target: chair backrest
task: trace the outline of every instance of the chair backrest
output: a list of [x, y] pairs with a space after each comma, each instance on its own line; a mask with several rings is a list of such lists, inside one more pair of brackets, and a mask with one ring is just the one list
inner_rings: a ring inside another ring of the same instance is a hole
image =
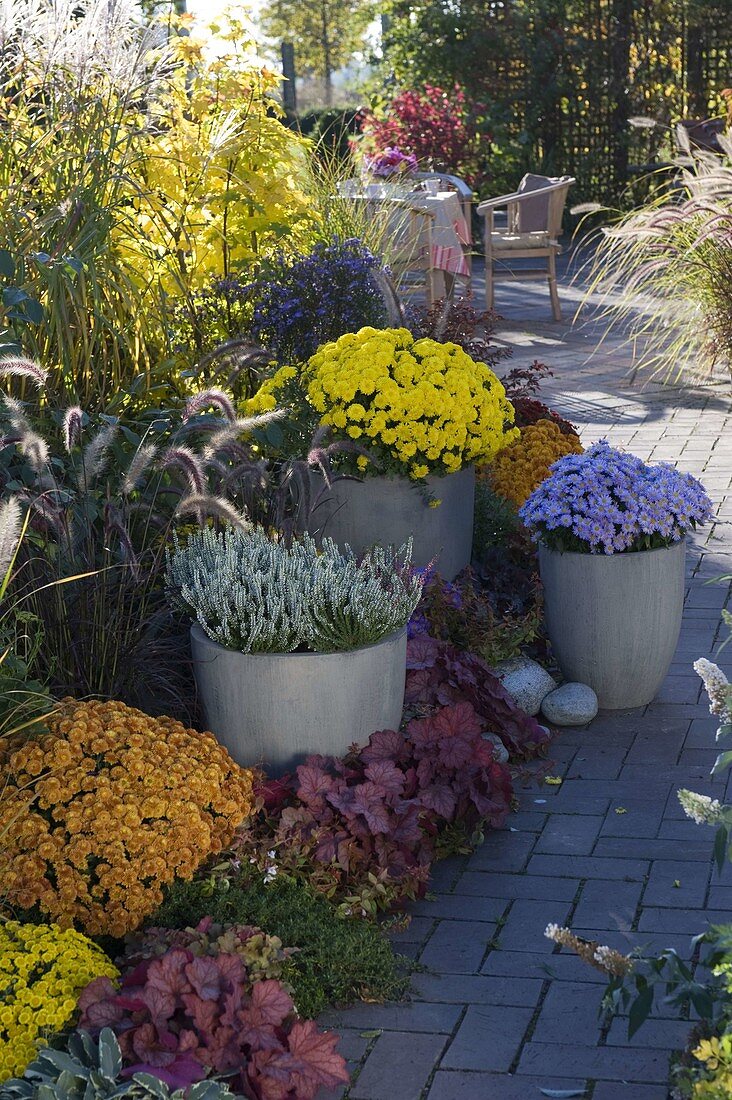
[[521, 233], [540, 232], [548, 232], [551, 239], [555, 239], [561, 232], [563, 212], [569, 188], [574, 181], [572, 177], [549, 177], [527, 173], [519, 183], [518, 193], [537, 192], [531, 198], [516, 204], [516, 224], [510, 227], [511, 231]]

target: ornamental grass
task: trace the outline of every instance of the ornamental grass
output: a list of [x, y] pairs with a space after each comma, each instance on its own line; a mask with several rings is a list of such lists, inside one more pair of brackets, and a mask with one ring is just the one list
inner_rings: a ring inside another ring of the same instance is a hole
[[559, 425], [547, 419], [542, 419], [521, 429], [520, 437], [497, 454], [490, 465], [484, 468], [483, 472], [495, 492], [519, 508], [536, 488], [548, 477], [552, 464], [564, 455], [582, 453], [583, 449], [578, 436], [564, 433]]
[[23, 925], [14, 921], [0, 922], [0, 1081], [23, 1073], [26, 1066], [36, 1055], [39, 1042], [63, 1030], [76, 1012], [78, 996], [87, 984], [99, 977], [114, 979], [118, 976], [117, 969], [96, 945], [74, 930], [62, 930], [56, 925], [45, 926]]
[[201, 862], [227, 845], [252, 808], [252, 773], [237, 766], [209, 732], [200, 734], [169, 718], [154, 719], [119, 702], [78, 702], [66, 700], [48, 720], [49, 736], [25, 744], [10, 754], [7, 764], [7, 782], [0, 811], [0, 836], [7, 827], [10, 857], [0, 870], [0, 892], [11, 906], [29, 909], [35, 907], [63, 928], [76, 927], [92, 935], [108, 934], [119, 937], [135, 929], [162, 903], [163, 887], [177, 878], [190, 879]]

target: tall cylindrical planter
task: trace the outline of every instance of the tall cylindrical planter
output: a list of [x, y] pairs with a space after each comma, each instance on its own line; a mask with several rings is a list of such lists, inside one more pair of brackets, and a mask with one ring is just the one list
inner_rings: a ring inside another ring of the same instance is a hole
[[434, 560], [436, 568], [444, 578], [451, 581], [470, 563], [472, 547], [475, 483], [474, 467], [470, 466], [443, 477], [432, 476], [418, 482], [407, 478], [368, 477], [361, 481], [349, 479], [335, 480], [329, 490], [319, 474], [314, 473], [312, 480], [313, 510], [305, 525], [314, 538], [330, 537], [340, 546], [348, 544], [358, 556], [375, 544], [398, 547], [413, 538], [413, 564], [421, 569]]
[[679, 638], [683, 608], [685, 567], [685, 539], [668, 548], [610, 555], [552, 551], [541, 545], [539, 552], [546, 626], [555, 657], [566, 680], [589, 684], [596, 692], [600, 707], [611, 710], [644, 706], [655, 697], [669, 669]]
[[407, 627], [375, 644], [349, 651], [330, 654], [304, 653], [269, 654], [265, 653], [245, 654], [225, 648], [209, 638], [197, 623], [191, 627], [192, 650], [197, 684], [207, 726], [241, 766], [263, 766], [269, 775], [279, 775], [297, 765], [310, 753], [342, 756], [354, 742], [364, 744], [376, 729], [398, 729], [401, 720], [406, 674]]

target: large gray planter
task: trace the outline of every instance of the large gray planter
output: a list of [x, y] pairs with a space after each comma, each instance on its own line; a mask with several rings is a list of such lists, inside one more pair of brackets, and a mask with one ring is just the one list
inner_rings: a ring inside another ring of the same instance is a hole
[[471, 562], [475, 483], [475, 469], [471, 466], [444, 477], [429, 477], [422, 483], [405, 478], [369, 477], [361, 481], [345, 479], [335, 481], [329, 491], [318, 473], [313, 474], [313, 498], [316, 503], [306, 527], [315, 538], [329, 537], [342, 546], [348, 543], [358, 556], [375, 544], [398, 548], [411, 537], [413, 541], [413, 564], [421, 569], [434, 560], [437, 571], [449, 581]]
[[566, 680], [588, 684], [595, 690], [601, 708], [616, 709], [644, 706], [654, 698], [667, 673], [677, 645], [683, 609], [685, 565], [685, 543], [684, 539], [669, 548], [611, 555], [556, 552], [541, 546], [539, 551], [547, 630], [556, 659]]
[[302, 762], [309, 753], [342, 756], [353, 742], [364, 744], [372, 733], [383, 728], [398, 729], [401, 720], [405, 685], [407, 636], [406, 627], [371, 646], [334, 654], [295, 653], [279, 654], [245, 654], [228, 649], [211, 640], [197, 623], [190, 628], [196, 680], [207, 726], [238, 763], [245, 766], [264, 766], [269, 775], [278, 775]]

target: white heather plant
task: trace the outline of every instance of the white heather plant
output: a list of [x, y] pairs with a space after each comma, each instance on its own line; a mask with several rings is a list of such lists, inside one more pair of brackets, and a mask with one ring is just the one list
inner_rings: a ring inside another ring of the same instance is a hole
[[324, 539], [320, 549], [307, 534], [290, 545], [271, 539], [260, 527], [251, 531], [228, 527], [220, 531], [205, 527], [182, 542], [176, 535], [168, 558], [167, 582], [174, 598], [217, 644], [244, 653], [282, 653], [304, 650], [321, 653], [344, 651], [375, 643], [406, 625], [420, 598], [422, 582], [411, 570], [411, 542], [394, 554], [374, 547], [360, 563], [349, 548], [343, 553], [331, 539]]

